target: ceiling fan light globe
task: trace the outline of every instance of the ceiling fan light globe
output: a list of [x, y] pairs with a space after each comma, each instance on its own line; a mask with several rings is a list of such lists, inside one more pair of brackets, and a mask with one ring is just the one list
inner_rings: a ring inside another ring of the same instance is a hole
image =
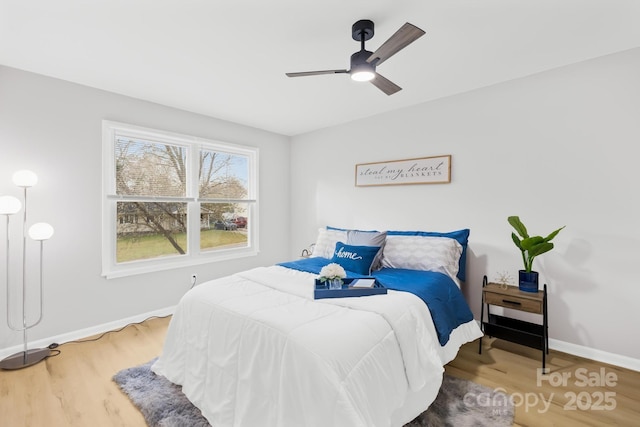
[[351, 78], [355, 81], [359, 81], [363, 82], [370, 81], [376, 76], [373, 72], [366, 70], [361, 71], [351, 72]]

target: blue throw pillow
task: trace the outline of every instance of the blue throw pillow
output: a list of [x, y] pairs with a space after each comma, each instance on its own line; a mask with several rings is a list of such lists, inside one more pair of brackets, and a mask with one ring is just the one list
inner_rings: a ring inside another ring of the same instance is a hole
[[369, 231], [349, 229], [338, 228], [327, 225], [325, 229], [335, 231], [342, 231], [347, 233], [346, 243], [349, 245], [364, 246], [378, 246], [381, 248], [375, 258], [371, 267], [372, 271], [381, 268], [382, 252], [382, 248], [385, 244], [387, 235], [386, 231]]
[[345, 270], [364, 275], [370, 275], [372, 264], [380, 248], [379, 246], [358, 246], [348, 245], [342, 242], [337, 242], [331, 261], [340, 264]]

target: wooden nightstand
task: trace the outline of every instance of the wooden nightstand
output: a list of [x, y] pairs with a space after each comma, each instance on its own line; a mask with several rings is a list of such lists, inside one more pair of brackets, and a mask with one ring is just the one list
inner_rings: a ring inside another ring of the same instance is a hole
[[[547, 287], [545, 283], [543, 290], [534, 293], [520, 291], [517, 286], [505, 286], [494, 283], [488, 283], [485, 275], [483, 281], [481, 316], [481, 328], [486, 335], [506, 340], [537, 349], [542, 351], [542, 368], [545, 369], [545, 356], [549, 353], [548, 337]], [[537, 324], [490, 313], [490, 305], [499, 306], [516, 310], [538, 314], [542, 315], [542, 324]], [[482, 353], [482, 338], [480, 338], [479, 353]], [[487, 322], [483, 319], [486, 304]]]

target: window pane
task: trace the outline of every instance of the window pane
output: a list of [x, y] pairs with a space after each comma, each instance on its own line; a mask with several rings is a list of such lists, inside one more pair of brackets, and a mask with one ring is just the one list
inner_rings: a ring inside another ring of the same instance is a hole
[[116, 174], [116, 194], [123, 195], [165, 196], [180, 197], [186, 196], [186, 163], [187, 149], [179, 146], [118, 136], [115, 143]]
[[200, 154], [199, 189], [199, 194], [201, 198], [245, 199], [248, 195], [247, 187], [248, 179], [248, 160], [247, 156], [213, 151], [202, 150]]
[[247, 231], [248, 213], [248, 204], [244, 203], [201, 203], [201, 209], [200, 246], [203, 251], [218, 249], [235, 248], [248, 246]]
[[116, 259], [117, 263], [160, 257], [170, 255], [185, 254], [187, 250], [186, 226], [187, 220], [187, 203], [127, 202], [117, 202], [117, 228]]

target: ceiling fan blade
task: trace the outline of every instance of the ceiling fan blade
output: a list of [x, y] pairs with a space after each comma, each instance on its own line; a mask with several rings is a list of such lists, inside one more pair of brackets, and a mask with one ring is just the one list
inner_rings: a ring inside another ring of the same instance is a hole
[[289, 77], [293, 77], [310, 76], [316, 75], [333, 74], [348, 73], [348, 70], [330, 70], [318, 71], [298, 72], [294, 72], [287, 73], [285, 74]]
[[391, 95], [403, 89], [397, 85], [389, 80], [378, 73], [376, 73], [375, 78], [370, 81], [370, 82], [386, 94]]
[[367, 62], [371, 63], [377, 59], [376, 66], [382, 63], [405, 47], [413, 42], [426, 33], [425, 31], [409, 23], [406, 23], [376, 50], [367, 60]]

